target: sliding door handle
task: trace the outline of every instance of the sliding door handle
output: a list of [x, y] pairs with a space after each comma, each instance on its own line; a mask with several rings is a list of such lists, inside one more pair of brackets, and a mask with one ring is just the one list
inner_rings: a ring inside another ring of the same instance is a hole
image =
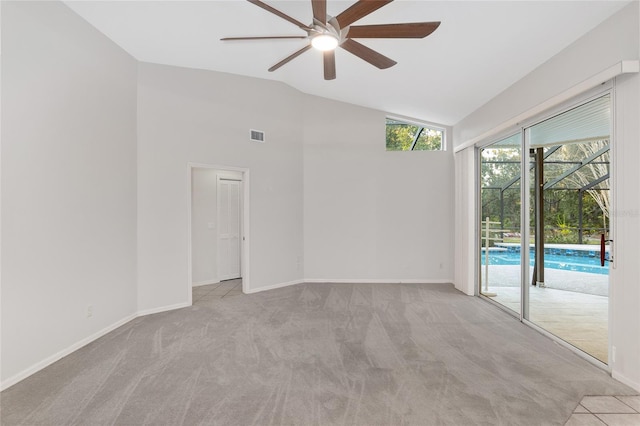
[[605, 250], [606, 246], [605, 243], [608, 242], [613, 242], [613, 240], [609, 239], [610, 240], [605, 239], [605, 234], [601, 234], [600, 245], [600, 258], [601, 266], [604, 267], [606, 261], [612, 262], [611, 255], [608, 260], [605, 257]]

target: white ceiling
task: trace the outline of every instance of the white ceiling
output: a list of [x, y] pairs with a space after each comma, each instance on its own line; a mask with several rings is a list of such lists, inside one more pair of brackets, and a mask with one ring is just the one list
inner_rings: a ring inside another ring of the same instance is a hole
[[[321, 53], [310, 50], [273, 73], [266, 72], [269, 67], [305, 45], [305, 40], [220, 42], [221, 37], [259, 35], [305, 35], [304, 31], [244, 0], [210, 1], [147, 1], [65, 1], [68, 6], [140, 61], [212, 70], [281, 81], [303, 92], [382, 110], [390, 113], [447, 125], [453, 125], [626, 5], [629, 1], [428, 1], [396, 0], [357, 22], [363, 24], [429, 21], [442, 21], [441, 27], [425, 39], [360, 39], [362, 43], [397, 61], [398, 65], [386, 70], [380, 70], [341, 49], [336, 52], [337, 80], [323, 80]], [[264, 1], [270, 5], [304, 23], [312, 23], [311, 0]], [[356, 1], [328, 0], [327, 12], [334, 17]]]

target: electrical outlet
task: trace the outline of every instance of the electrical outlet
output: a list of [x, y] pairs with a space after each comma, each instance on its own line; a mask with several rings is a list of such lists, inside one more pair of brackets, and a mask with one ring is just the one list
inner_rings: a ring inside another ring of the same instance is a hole
[[93, 316], [93, 307], [92, 305], [88, 305], [87, 310], [87, 318], [89, 318]]
[[442, 262], [440, 262], [439, 267], [439, 269], [443, 269], [444, 267], [444, 263]]

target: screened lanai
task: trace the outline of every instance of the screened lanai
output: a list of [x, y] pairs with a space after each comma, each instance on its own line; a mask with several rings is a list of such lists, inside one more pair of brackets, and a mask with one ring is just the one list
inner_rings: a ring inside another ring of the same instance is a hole
[[[610, 96], [605, 95], [524, 129], [518, 133], [503, 139], [480, 150], [480, 286], [479, 292], [566, 340], [603, 362], [607, 362], [608, 275], [609, 245], [600, 246], [609, 240], [610, 216]], [[522, 216], [528, 219], [529, 271], [522, 275], [521, 247], [525, 244], [521, 224]], [[522, 136], [529, 142], [526, 157], [522, 162]], [[528, 212], [522, 211], [524, 193], [528, 198]], [[523, 176], [529, 190], [522, 191]], [[521, 284], [525, 275], [527, 280], [526, 287]]]
[[[548, 242], [581, 244], [591, 242], [594, 237], [599, 240], [599, 233], [608, 233], [609, 202], [610, 154], [608, 108], [609, 97], [600, 98], [585, 112], [583, 107], [567, 112], [562, 121], [550, 120], [540, 123], [536, 131], [530, 131], [529, 171], [535, 179], [531, 179], [532, 186], [543, 184], [543, 191], [538, 191], [538, 196], [531, 199], [531, 206], [545, 203], [541, 213], [547, 212], [543, 223]], [[495, 149], [484, 149], [481, 160], [482, 217], [489, 215], [492, 219], [499, 220], [501, 228], [512, 228], [513, 232], [519, 232], [519, 210], [513, 207], [520, 199], [521, 163], [520, 156], [521, 134], [517, 134], [492, 145]]]

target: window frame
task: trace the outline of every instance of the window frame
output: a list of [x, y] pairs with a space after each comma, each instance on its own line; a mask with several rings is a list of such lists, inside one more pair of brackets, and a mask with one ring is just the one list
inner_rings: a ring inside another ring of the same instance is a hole
[[[431, 152], [446, 151], [446, 129], [442, 126], [420, 120], [391, 115], [387, 115], [385, 118], [385, 148], [387, 152], [405, 152], [422, 151]], [[398, 150], [388, 149], [386, 134], [387, 125], [389, 120], [399, 122], [398, 124], [404, 124], [418, 127], [418, 131], [414, 134], [412, 143], [410, 149], [404, 150]], [[414, 149], [424, 130], [431, 130], [441, 132], [441, 143], [439, 149], [422, 149], [416, 150]]]

